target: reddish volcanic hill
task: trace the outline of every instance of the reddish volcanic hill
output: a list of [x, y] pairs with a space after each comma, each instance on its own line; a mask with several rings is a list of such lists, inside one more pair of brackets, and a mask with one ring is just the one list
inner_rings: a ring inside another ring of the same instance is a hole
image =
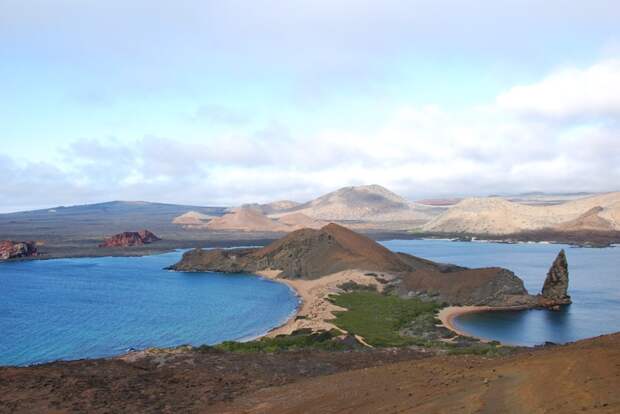
[[9, 240], [0, 241], [0, 260], [6, 260], [14, 258], [18, 258], [34, 256], [38, 254], [35, 242], [30, 241], [26, 242], [17, 242]]
[[318, 230], [304, 229], [293, 232], [281, 239], [253, 253], [253, 257], [258, 263], [259, 267], [281, 269], [289, 277], [297, 277], [314, 278], [349, 269], [362, 269], [372, 271], [401, 272], [410, 270], [409, 266], [395, 254], [378, 243], [368, 238], [341, 226], [331, 223]]
[[143, 230], [136, 232], [124, 232], [105, 239], [103, 243], [98, 246], [101, 247], [109, 247], [113, 248], [122, 247], [138, 246], [155, 242], [161, 240], [160, 238], [148, 230]]
[[244, 249], [203, 251], [198, 249], [185, 254], [182, 260], [172, 267], [177, 270], [206, 270], [232, 272], [244, 271], [251, 272], [267, 269], [275, 269], [282, 270], [283, 276], [290, 278], [299, 278], [312, 279], [349, 269], [361, 269], [371, 271], [396, 272], [404, 272], [412, 270], [411, 265], [389, 250], [378, 243], [368, 238], [343, 227], [332, 223], [318, 230], [310, 229], [297, 230], [261, 249]]

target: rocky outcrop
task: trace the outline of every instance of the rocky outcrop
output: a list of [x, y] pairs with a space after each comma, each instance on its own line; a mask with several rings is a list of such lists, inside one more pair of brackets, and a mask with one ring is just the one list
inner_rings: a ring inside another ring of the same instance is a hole
[[205, 251], [198, 249], [186, 253], [180, 262], [170, 268], [175, 270], [192, 271], [253, 272], [268, 269], [277, 269], [282, 271], [282, 276], [288, 278], [314, 279], [348, 269], [361, 269], [370, 271], [403, 272], [411, 270], [411, 266], [390, 250], [368, 238], [343, 227], [332, 223], [318, 230], [310, 229], [297, 230], [261, 249], [241, 249]]
[[543, 301], [543, 304], [547, 303], [547, 306], [556, 306], [571, 303], [571, 299], [567, 292], [569, 283], [569, 276], [567, 260], [564, 250], [562, 249], [554, 261], [547, 275], [542, 291], [541, 297]]
[[155, 242], [161, 240], [160, 238], [148, 230], [143, 230], [136, 232], [124, 232], [105, 239], [103, 243], [99, 245], [99, 247], [116, 248], [120, 248], [134, 246], [138, 246]]
[[431, 299], [441, 303], [447, 303], [454, 306], [527, 306], [535, 303], [535, 298], [529, 295], [522, 280], [512, 272], [503, 268], [496, 267], [492, 268], [468, 269], [459, 269], [441, 272], [434, 269], [422, 269], [402, 275], [397, 290], [401, 296], [418, 297], [424, 299]]
[[387, 274], [391, 288], [404, 297], [417, 297], [457, 305], [519, 306], [535, 304], [536, 298], [527, 294], [521, 279], [508, 270], [499, 268], [471, 269], [439, 263], [403, 253], [395, 253], [376, 242], [351, 230], [335, 224], [330, 224], [318, 230], [304, 229], [293, 232], [261, 249], [204, 250], [198, 249], [185, 253], [181, 261], [170, 269], [183, 271], [257, 272], [268, 269], [281, 270], [281, 277], [292, 278], [315, 279], [345, 270], [355, 269], [376, 273]]
[[389, 275], [385, 281], [390, 288], [403, 297], [414, 297], [460, 306], [472, 305], [515, 308], [554, 307], [571, 302], [566, 293], [568, 278], [564, 253], [560, 253], [550, 272], [542, 295], [529, 295], [522, 280], [511, 271], [499, 267], [474, 269], [439, 263], [403, 253], [394, 253], [378, 243], [349, 229], [332, 223], [318, 230], [304, 229], [293, 232], [263, 248], [251, 249], [208, 250], [196, 249], [185, 253], [182, 259], [169, 269], [181, 271], [258, 272], [269, 269], [279, 270], [281, 277], [290, 278], [315, 279], [345, 270], [360, 270]]
[[37, 256], [38, 252], [36, 247], [36, 243], [32, 241], [17, 241], [5, 240], [0, 242], [0, 260], [7, 260], [15, 258], [22, 258], [26, 257]]
[[298, 206], [288, 211], [302, 213], [314, 219], [329, 221], [348, 222], [354, 221], [359, 222], [388, 222], [392, 221], [407, 222], [415, 222], [426, 221], [437, 214], [437, 208], [410, 202], [404, 198], [379, 185], [364, 185], [366, 186], [345, 187]]
[[511, 235], [527, 232], [549, 230], [561, 232], [570, 231], [620, 231], [620, 192], [614, 192], [578, 199], [555, 205], [525, 205], [498, 197], [468, 198], [463, 200], [424, 225], [421, 229], [427, 232], [448, 234], [489, 235]]

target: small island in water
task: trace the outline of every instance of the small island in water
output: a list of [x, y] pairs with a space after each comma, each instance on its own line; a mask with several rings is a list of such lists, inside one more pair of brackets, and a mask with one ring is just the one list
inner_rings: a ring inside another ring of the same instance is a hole
[[443, 323], [449, 328], [459, 333], [450, 322], [453, 317], [463, 312], [509, 310], [521, 310], [535, 308], [558, 310], [560, 306], [572, 303], [568, 291], [568, 267], [564, 250], [560, 251], [549, 271], [541, 293], [534, 296], [528, 293], [522, 280], [509, 270], [497, 267], [491, 268], [469, 269], [450, 264], [438, 263], [422, 258], [403, 253], [394, 253], [373, 240], [337, 224], [332, 223], [319, 229], [303, 229], [295, 231], [263, 248], [245, 249], [221, 249], [209, 250], [195, 249], [184, 254], [182, 260], [169, 268], [178, 271], [209, 271], [258, 274], [282, 281], [293, 287], [304, 301], [300, 314], [303, 318], [296, 318], [287, 324], [287, 330], [277, 329], [276, 333], [289, 332], [304, 328], [337, 328], [328, 321], [334, 317], [328, 312], [317, 312], [329, 307], [325, 293], [338, 286], [355, 286], [387, 293], [402, 299], [412, 299], [448, 307], [439, 313]]

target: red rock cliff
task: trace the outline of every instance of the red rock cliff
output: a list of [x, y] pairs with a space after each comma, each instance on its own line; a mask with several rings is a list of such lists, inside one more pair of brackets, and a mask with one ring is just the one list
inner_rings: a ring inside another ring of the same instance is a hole
[[14, 258], [26, 257], [35, 256], [38, 254], [35, 242], [30, 241], [26, 242], [18, 242], [7, 240], [3, 240], [5, 241], [0, 241], [0, 260], [6, 260]]
[[161, 239], [151, 232], [147, 230], [142, 230], [137, 232], [124, 232], [105, 239], [103, 243], [98, 246], [101, 247], [122, 247], [137, 246], [147, 244], [161, 240]]

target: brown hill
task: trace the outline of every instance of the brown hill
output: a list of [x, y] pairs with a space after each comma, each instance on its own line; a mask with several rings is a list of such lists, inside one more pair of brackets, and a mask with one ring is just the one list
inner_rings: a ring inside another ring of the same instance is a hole
[[402, 272], [411, 270], [411, 266], [406, 263], [396, 254], [374, 241], [341, 226], [332, 223], [318, 230], [308, 229], [297, 230], [261, 249], [244, 249], [203, 251], [199, 249], [186, 253], [181, 261], [172, 267], [176, 270], [206, 270], [230, 272], [254, 272], [267, 269], [281, 269], [283, 277], [312, 279], [349, 269], [361, 269], [369, 271]]
[[245, 208], [251, 208], [260, 210], [263, 214], [268, 215], [281, 212], [285, 212], [290, 211], [296, 208], [300, 203], [294, 201], [286, 200], [281, 200], [263, 204], [255, 203], [245, 204], [240, 207]]
[[[300, 205], [288, 211], [302, 213], [312, 218], [329, 221], [345, 222], [350, 221], [375, 222], [424, 222], [437, 215], [442, 209], [440, 208], [413, 203], [383, 187], [378, 185], [359, 186], [345, 187]], [[279, 214], [273, 214], [275, 218]]]
[[492, 268], [467, 269], [450, 272], [439, 272], [433, 269], [422, 269], [402, 275], [402, 283], [399, 287], [401, 294], [408, 295], [412, 292], [419, 296], [432, 298], [440, 302], [444, 302], [458, 306], [473, 306], [477, 305], [494, 306], [516, 306], [531, 305], [535, 303], [536, 299], [528, 294], [521, 279], [512, 272], [506, 269], [496, 267]]
[[300, 413], [317, 414], [348, 413], [463, 414], [467, 413], [496, 414], [540, 414], [544, 413], [573, 414], [582, 413], [617, 414], [620, 410], [620, 340], [620, 334], [613, 334], [562, 346], [545, 347], [501, 358], [493, 358], [469, 355], [453, 356], [438, 356], [418, 361], [409, 361], [306, 379], [286, 385], [267, 388], [249, 393], [231, 402], [221, 403], [212, 407], [212, 413], [295, 414]]
[[620, 192], [614, 192], [578, 199], [555, 205], [526, 205], [509, 201], [498, 197], [476, 198], [468, 198], [455, 205], [423, 226], [422, 230], [430, 232], [504, 235], [546, 229], [568, 231], [576, 229], [581, 230], [592, 230], [589, 226], [598, 227], [593, 230], [620, 230]]
[[499, 268], [477, 269], [466, 269], [458, 266], [442, 264], [403, 253], [394, 253], [375, 241], [342, 226], [332, 223], [318, 230], [304, 229], [293, 232], [263, 248], [253, 249], [209, 250], [196, 249], [185, 253], [181, 261], [170, 268], [179, 271], [209, 271], [254, 273], [269, 270], [280, 270], [280, 277], [292, 279], [316, 279], [346, 270], [359, 270], [365, 272], [388, 273], [391, 285], [404, 297], [416, 296], [426, 299], [457, 305], [520, 306], [554, 306], [566, 302], [541, 301], [539, 296], [529, 295], [520, 279], [508, 270]]
[[291, 228], [291, 230], [296, 230], [304, 228], [318, 229], [328, 224], [328, 222], [321, 220], [314, 219], [302, 213], [290, 213], [282, 216], [277, 219], [278, 222]]
[[556, 225], [552, 230], [563, 231], [581, 231], [585, 230], [604, 231], [610, 231], [615, 229], [612, 222], [598, 215], [606, 209], [600, 206], [596, 206], [586, 212], [575, 219]]
[[258, 209], [247, 207], [240, 207], [220, 217], [212, 219], [206, 226], [207, 229], [214, 230], [225, 230], [269, 232], [284, 232], [289, 231], [289, 227], [274, 220], [266, 216]]

